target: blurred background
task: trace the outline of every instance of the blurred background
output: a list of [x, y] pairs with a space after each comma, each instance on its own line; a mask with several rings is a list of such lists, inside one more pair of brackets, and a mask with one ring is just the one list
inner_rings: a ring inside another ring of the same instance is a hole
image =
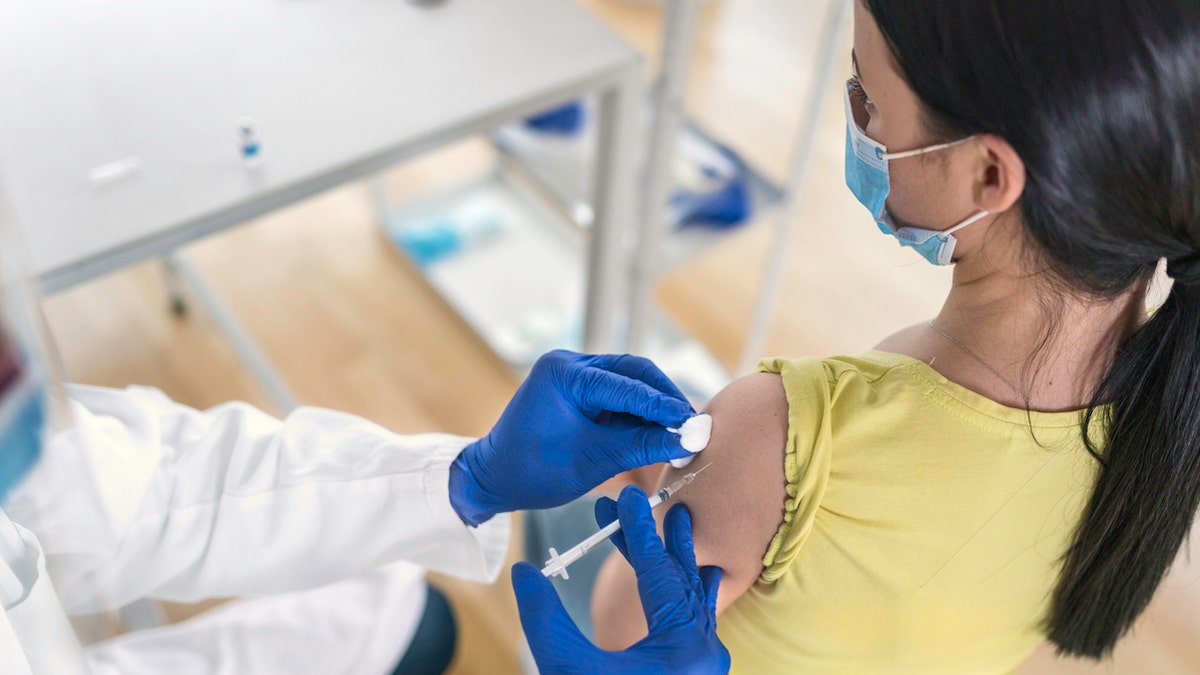
[[[435, 144], [370, 178], [359, 178], [188, 244], [181, 250], [299, 402], [360, 414], [398, 432], [440, 431], [475, 436], [488, 431], [535, 355], [555, 346], [580, 347], [586, 239], [594, 218], [587, 195], [601, 102], [584, 95], [533, 121], [511, 120], [489, 131]], [[621, 271], [648, 260], [642, 279], [650, 318], [638, 349], [662, 361], [697, 403], [745, 370], [752, 356], [854, 353], [869, 348], [888, 334], [936, 314], [949, 282], [949, 271], [932, 268], [882, 235], [843, 184], [844, 122], [840, 84], [849, 72], [849, 23], [839, 19], [836, 0], [713, 0], [692, 3], [688, 15], [668, 17], [662, 2], [623, 0], [557, 0], [571, 3], [633, 47], [646, 83], [661, 82], [665, 34], [680, 49], [666, 61], [675, 78], [645, 90], [648, 110], [669, 110], [672, 87], [682, 95], [678, 127], [665, 160], [673, 203], [660, 209], [664, 242], [649, 255], [635, 237], [618, 242]], [[71, 380], [104, 386], [149, 385], [199, 409], [237, 398], [277, 412], [281, 404], [249, 371], [214, 315], [157, 260], [145, 260], [50, 293], [44, 301], [49, 323]], [[1045, 648], [1021, 673], [1200, 673], [1200, 566], [1183, 559], [1132, 636], [1105, 665], [1059, 661]], [[519, 626], [507, 579], [486, 586], [438, 577], [463, 622], [454, 673], [519, 673]], [[530, 221], [566, 232], [544, 236], [567, 245], [539, 244], [510, 258], [487, 258], [529, 234]], [[259, 118], [253, 132], [268, 168], [282, 143], [270, 120]], [[651, 125], [638, 125], [636, 175], [625, 179], [646, 188]], [[796, 143], [810, 133], [804, 181], [796, 181]], [[641, 288], [635, 278], [619, 274], [621, 306]], [[542, 18], [512, 14], [506, 27], [516, 35]], [[437, 92], [389, 92], [417, 108]], [[614, 320], [612, 348], [625, 347], [622, 309]], [[420, 11], [439, 12], [482, 0], [444, 0]], [[426, 63], [377, 64], [382, 68], [438, 68], [436, 54]], [[173, 606], [168, 613], [177, 620], [203, 608]], [[651, 210], [639, 204], [627, 210], [635, 220]], [[470, 80], [451, 83], [467, 90], [484, 84]], [[781, 273], [768, 279], [775, 251]], [[822, 50], [835, 56], [824, 68]], [[329, 128], [332, 137], [354, 130]]]

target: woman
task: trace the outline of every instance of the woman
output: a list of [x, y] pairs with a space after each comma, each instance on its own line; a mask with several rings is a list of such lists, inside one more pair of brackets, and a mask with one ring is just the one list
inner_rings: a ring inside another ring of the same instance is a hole
[[[710, 402], [715, 431], [704, 458], [714, 464], [683, 498], [694, 518], [698, 563], [722, 566], [720, 633], [738, 672], [1010, 672], [1047, 636], [1063, 653], [1100, 658], [1107, 654], [1145, 608], [1191, 526], [1200, 491], [1200, 17], [1195, 0], [1073, 2], [1069, 0], [857, 0], [855, 9], [854, 76], [848, 86], [847, 183], [885, 231], [935, 265], [956, 263], [949, 296], [937, 317], [889, 336], [874, 351], [851, 357], [769, 360]], [[609, 649], [634, 641], [641, 634], [630, 572], [610, 559], [593, 595], [598, 640]], [[1146, 288], [1162, 260], [1175, 283], [1163, 307], [1146, 314]]]

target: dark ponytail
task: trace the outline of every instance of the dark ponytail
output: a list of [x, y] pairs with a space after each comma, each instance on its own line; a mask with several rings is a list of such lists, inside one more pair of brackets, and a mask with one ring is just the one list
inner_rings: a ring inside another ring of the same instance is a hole
[[1065, 652], [1096, 657], [1106, 654], [1146, 607], [1189, 531], [1200, 499], [1200, 286], [1181, 275], [1164, 305], [1121, 346], [1112, 367], [1087, 412], [1084, 429], [1097, 422], [1107, 430], [1105, 447], [1098, 448], [1084, 435], [1089, 449], [1103, 467], [1074, 543], [1068, 553], [1056, 593], [1048, 637]]
[[1025, 163], [1027, 181], [1020, 205], [1025, 232], [1052, 285], [1101, 300], [1112, 299], [1146, 284], [1163, 257], [1176, 283], [1164, 305], [1122, 342], [1083, 419], [1084, 443], [1100, 464], [1097, 482], [1072, 545], [1066, 554], [1046, 630], [1060, 652], [1097, 658], [1107, 655], [1146, 607], [1189, 533], [1200, 499], [1200, 127], [1200, 5], [1196, 0], [969, 0], [863, 0], [888, 42], [898, 67], [924, 106], [930, 132], [950, 138], [988, 132], [1005, 138]]

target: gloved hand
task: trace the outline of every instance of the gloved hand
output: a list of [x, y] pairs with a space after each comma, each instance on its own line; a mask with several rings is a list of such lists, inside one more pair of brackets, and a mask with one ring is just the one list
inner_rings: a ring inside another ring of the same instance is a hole
[[728, 673], [731, 657], [716, 635], [716, 600], [722, 570], [715, 566], [697, 570], [693, 547], [690, 514], [682, 504], [671, 507], [664, 522], [665, 547], [657, 535], [645, 492], [635, 486], [625, 487], [617, 503], [604, 498], [597, 506], [597, 520], [603, 525], [612, 520], [602, 516], [616, 512], [623, 528], [612, 539], [633, 567], [650, 634], [627, 650], [612, 652], [599, 649], [584, 637], [567, 613], [549, 581], [531, 563], [518, 563], [511, 571], [523, 628], [540, 673], [614, 673], [710, 675]]
[[500, 512], [553, 507], [572, 501], [617, 474], [639, 466], [690, 456], [677, 435], [665, 427], [678, 428], [696, 413], [676, 386], [649, 360], [628, 355], [585, 355], [559, 350], [541, 356], [488, 435], [466, 447], [452, 465], [450, 473], [450, 500], [462, 520], [475, 526]]

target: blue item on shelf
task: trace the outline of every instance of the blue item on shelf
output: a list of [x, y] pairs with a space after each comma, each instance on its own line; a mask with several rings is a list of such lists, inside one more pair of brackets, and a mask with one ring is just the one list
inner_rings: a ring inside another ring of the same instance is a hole
[[407, 253], [419, 266], [426, 267], [460, 252], [468, 247], [487, 241], [500, 233], [501, 226], [498, 218], [490, 213], [474, 210], [450, 216], [436, 216], [413, 222], [392, 232], [393, 242]]
[[704, 177], [717, 183], [716, 188], [705, 190], [680, 189], [672, 196], [669, 207], [669, 221], [675, 226], [701, 225], [721, 229], [731, 228], [748, 220], [754, 213], [753, 196], [749, 186], [748, 172], [744, 162], [731, 150], [723, 146], [718, 146], [717, 151], [726, 166], [720, 167], [705, 165], [699, 168]]
[[583, 131], [586, 120], [585, 108], [582, 101], [576, 100], [526, 119], [524, 123], [527, 128], [546, 134], [571, 137], [579, 135]]
[[677, 215], [674, 219], [677, 226], [700, 225], [723, 229], [734, 227], [748, 220], [753, 214], [752, 196], [743, 174], [732, 179], [715, 191], [700, 193], [685, 191], [679, 191], [671, 201], [671, 212]]

